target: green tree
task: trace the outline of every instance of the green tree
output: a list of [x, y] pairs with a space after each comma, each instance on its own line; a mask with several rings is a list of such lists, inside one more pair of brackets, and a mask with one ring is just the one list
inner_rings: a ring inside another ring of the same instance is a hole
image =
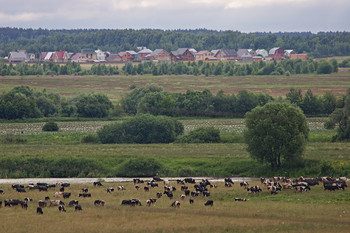
[[78, 97], [76, 105], [77, 107], [77, 112], [79, 116], [86, 117], [107, 117], [109, 113], [109, 110], [113, 107], [112, 103], [105, 94], [91, 94], [87, 95], [83, 94], [79, 96]]
[[305, 116], [300, 109], [290, 104], [284, 103], [269, 103], [261, 107], [260, 106], [255, 108], [246, 114], [246, 129], [244, 134], [245, 140], [248, 145], [247, 149], [251, 156], [259, 161], [270, 163], [272, 168], [281, 168], [282, 162], [291, 163], [300, 160], [305, 147], [309, 131]]

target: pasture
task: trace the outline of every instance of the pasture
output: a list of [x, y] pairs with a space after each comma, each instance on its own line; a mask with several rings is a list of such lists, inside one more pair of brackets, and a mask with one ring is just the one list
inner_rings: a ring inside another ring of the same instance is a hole
[[[71, 197], [67, 199], [54, 197], [55, 192], [59, 192], [59, 187], [50, 188], [48, 192], [40, 192], [36, 190], [29, 190], [25, 193], [18, 193], [8, 185], [0, 185], [5, 193], [0, 196], [0, 200], [32, 198], [33, 202], [28, 203], [28, 209], [24, 210], [19, 206], [0, 208], [0, 226], [1, 232], [105, 232], [278, 232], [348, 232], [350, 225], [350, 194], [349, 189], [332, 191], [324, 191], [322, 184], [312, 187], [310, 191], [300, 193], [293, 190], [283, 190], [276, 195], [271, 195], [264, 187], [262, 192], [254, 194], [248, 193], [237, 182], [231, 187], [225, 187], [223, 182], [215, 182], [218, 188], [209, 188], [210, 197], [199, 196], [195, 197], [186, 196], [184, 200], [180, 200], [180, 195], [184, 193], [175, 181], [171, 181], [170, 185], [177, 187], [172, 200], [164, 194], [158, 200], [155, 193], [164, 191], [163, 183], [159, 181], [159, 187], [150, 188], [146, 193], [143, 188], [147, 184], [137, 184], [141, 187], [137, 191], [133, 182], [118, 183], [110, 183], [102, 182], [104, 186], [98, 187], [91, 184], [73, 184], [64, 190], [71, 193]], [[43, 208], [44, 215], [37, 215], [36, 210], [39, 200], [43, 200], [47, 195], [52, 200], [62, 200], [65, 204], [66, 212], [59, 212], [57, 206]], [[142, 206], [127, 206], [121, 205], [122, 200], [135, 199], [141, 200]], [[68, 202], [76, 199], [82, 207], [83, 211], [75, 211], [74, 207], [69, 207]], [[79, 196], [82, 188], [88, 188], [91, 197], [84, 198]], [[156, 204], [146, 207], [146, 199], [157, 198]], [[97, 199], [106, 201], [104, 206], [95, 206], [93, 201]], [[180, 208], [171, 207], [171, 203], [176, 200], [181, 202]], [[203, 206], [207, 200], [214, 200], [213, 206]], [[251, 186], [256, 185], [263, 185], [259, 181], [249, 182]], [[116, 191], [109, 193], [105, 190], [109, 187], [114, 187]], [[240, 202], [233, 200], [237, 198], [245, 198], [247, 202]], [[117, 190], [118, 185], [123, 185], [126, 190], [122, 191]], [[186, 184], [190, 190], [193, 190], [193, 184]], [[194, 200], [193, 204], [188, 203], [190, 198]]]
[[14, 87], [20, 85], [26, 85], [37, 90], [41, 90], [45, 89], [49, 93], [56, 93], [68, 97], [72, 97], [80, 93], [104, 93], [113, 101], [118, 101], [124, 93], [129, 92], [131, 86], [136, 86], [137, 88], [144, 87], [148, 84], [155, 83], [163, 87], [165, 91], [178, 92], [184, 92], [189, 89], [202, 91], [206, 88], [215, 94], [222, 89], [226, 94], [237, 93], [242, 90], [248, 90], [257, 93], [265, 93], [274, 97], [283, 96], [289, 92], [290, 88], [301, 88], [304, 94], [310, 88], [315, 95], [321, 95], [328, 91], [332, 92], [337, 96], [344, 95], [350, 86], [350, 74], [349, 70], [345, 69], [340, 72], [328, 75], [318, 75], [314, 74], [306, 75], [278, 76], [236, 76], [232, 77], [222, 76], [187, 76], [183, 75], [175, 76], [150, 76], [146, 75], [140, 76], [50, 76], [0, 77], [0, 92], [9, 91]]

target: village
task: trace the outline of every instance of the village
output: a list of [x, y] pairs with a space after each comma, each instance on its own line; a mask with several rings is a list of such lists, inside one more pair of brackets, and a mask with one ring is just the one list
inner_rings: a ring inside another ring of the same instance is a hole
[[175, 51], [168, 52], [163, 49], [156, 49], [153, 51], [145, 47], [137, 47], [138, 52], [132, 51], [125, 51], [114, 54], [107, 51], [88, 49], [83, 49], [78, 53], [73, 53], [65, 51], [41, 52], [39, 56], [33, 53], [28, 53], [24, 50], [13, 51], [9, 53], [8, 57], [4, 57], [11, 63], [25, 62], [30, 63], [48, 62], [61, 63], [73, 62], [80, 63], [115, 63], [138, 62], [144, 62], [148, 61], [155, 62], [168, 62], [191, 61], [210, 61], [214, 62], [219, 61], [232, 61], [247, 62], [260, 61], [283, 60], [287, 58], [294, 60], [298, 59], [307, 60], [309, 55], [305, 54], [299, 54], [295, 51], [290, 49], [286, 50], [278, 47], [273, 48], [268, 51], [264, 49], [259, 49], [255, 50], [251, 49], [238, 49], [237, 51], [233, 49], [221, 49], [209, 51], [205, 50], [197, 52], [194, 48], [180, 48]]

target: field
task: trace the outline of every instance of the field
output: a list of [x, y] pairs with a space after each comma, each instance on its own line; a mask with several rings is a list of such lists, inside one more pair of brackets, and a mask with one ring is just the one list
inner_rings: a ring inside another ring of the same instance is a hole
[[[0, 215], [1, 219], [0, 228], [2, 232], [112, 232], [264, 232], [328, 232], [332, 231], [341, 232], [348, 232], [350, 225], [350, 190], [332, 192], [323, 190], [322, 184], [312, 187], [310, 191], [303, 193], [296, 193], [292, 190], [284, 190], [276, 195], [270, 195], [266, 189], [261, 193], [255, 194], [249, 194], [235, 182], [232, 188], [224, 187], [223, 182], [216, 182], [217, 188], [210, 188], [211, 197], [193, 197], [195, 203], [190, 206], [188, 197], [180, 201], [181, 192], [180, 187], [174, 180], [171, 184], [178, 189], [174, 193], [174, 198], [170, 199], [164, 195], [152, 206], [146, 207], [146, 199], [156, 198], [156, 192], [163, 192], [163, 184], [159, 182], [159, 187], [151, 188], [148, 193], [143, 190], [144, 184], [139, 185], [142, 189], [136, 190], [132, 182], [120, 183], [106, 183], [101, 187], [95, 187], [91, 184], [73, 184], [64, 192], [72, 192], [71, 199], [61, 199], [66, 205], [67, 212], [60, 213], [57, 206], [43, 208], [44, 215], [36, 215], [37, 200], [43, 200], [45, 196], [49, 196], [52, 200], [60, 199], [54, 197], [54, 193], [60, 189], [49, 189], [48, 193], [35, 190], [27, 190], [27, 193], [17, 193], [8, 185], [0, 185], [5, 192], [1, 197], [1, 201], [9, 198], [23, 200], [26, 196], [34, 200], [25, 211], [19, 206], [10, 208], [4, 207], [0, 209]], [[121, 205], [121, 201], [133, 198], [140, 199], [142, 206], [131, 207]], [[84, 210], [76, 212], [73, 207], [68, 207], [68, 201], [77, 199]], [[86, 186], [93, 197], [89, 198], [77, 197]], [[96, 199], [105, 200], [105, 206], [97, 206], [93, 204]], [[175, 199], [181, 202], [180, 208], [169, 207]], [[235, 197], [240, 198], [246, 198], [247, 202], [234, 202]], [[203, 205], [208, 200], [214, 200], [213, 207]], [[106, 192], [106, 187], [114, 187], [115, 191], [110, 194]], [[125, 186], [126, 190], [122, 191], [116, 190], [119, 185]], [[249, 182], [253, 185], [261, 185], [260, 182]], [[194, 185], [188, 185], [191, 191]], [[15, 223], [19, 220], [20, 224]]]
[[135, 85], [139, 88], [151, 83], [155, 83], [161, 86], [167, 91], [180, 92], [184, 92], [189, 89], [200, 90], [209, 89], [214, 94], [221, 90], [227, 93], [233, 93], [237, 94], [240, 90], [248, 90], [257, 93], [261, 92], [266, 93], [274, 97], [283, 96], [288, 93], [290, 88], [301, 88], [304, 94], [310, 88], [314, 94], [319, 95], [331, 90], [336, 96], [344, 95], [350, 86], [350, 71], [345, 69], [341, 72], [329, 75], [307, 75], [279, 76], [243, 76], [236, 77], [214, 76], [204, 77], [206, 76], [146, 76], [103, 76], [99, 77], [93, 76], [83, 76], [79, 77], [75, 76], [42, 76], [38, 77], [34, 76], [18, 77], [0, 77], [0, 92], [8, 91], [14, 87], [20, 85], [27, 85], [37, 90], [41, 90], [45, 89], [50, 93], [58, 93], [69, 98], [80, 93], [88, 93], [92, 92], [105, 94], [114, 101], [119, 100], [123, 94], [130, 91], [130, 86]]

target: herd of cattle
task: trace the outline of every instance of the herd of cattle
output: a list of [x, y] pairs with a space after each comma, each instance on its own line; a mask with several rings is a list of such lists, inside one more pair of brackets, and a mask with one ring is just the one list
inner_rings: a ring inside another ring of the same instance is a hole
[[[164, 180], [158, 177], [154, 177], [151, 181], [148, 182], [138, 178], [133, 179], [135, 189], [146, 192], [150, 192], [153, 188], [163, 186], [160, 193], [158, 188], [153, 198], [150, 198], [145, 201], [145, 205], [149, 207], [155, 204], [157, 200], [164, 196], [171, 200], [169, 203], [171, 207], [179, 208], [188, 196], [188, 204], [193, 204], [198, 196], [207, 197], [204, 201], [204, 206], [213, 206], [214, 202], [211, 198], [211, 191], [218, 187], [216, 184], [212, 183], [207, 179], [203, 179], [199, 182], [192, 178], [178, 179], [176, 183], [178, 187], [172, 186], [168, 180]], [[307, 178], [290, 179], [285, 177], [275, 177], [271, 179], [265, 178], [260, 178], [261, 183], [261, 187], [258, 185], [250, 186], [248, 182], [244, 181], [239, 183], [240, 187], [247, 191], [248, 195], [251, 193], [258, 193], [266, 190], [269, 194], [274, 195], [283, 190], [289, 189], [293, 189], [297, 192], [305, 192], [312, 189], [310, 187], [323, 183], [324, 190], [328, 190], [332, 191], [339, 190], [344, 190], [347, 186], [347, 181], [346, 177], [333, 178], [331, 177]], [[43, 208], [48, 207], [57, 207], [59, 212], [66, 212], [66, 205], [62, 200], [71, 199], [72, 193], [67, 191], [70, 187], [70, 183], [60, 183], [54, 184], [38, 183], [36, 184], [30, 184], [26, 186], [17, 184], [12, 185], [12, 189], [19, 193], [29, 193], [33, 190], [46, 193], [51, 189], [54, 189], [53, 201], [48, 194], [41, 200], [37, 200], [37, 214], [44, 214]], [[4, 203], [5, 207], [20, 206], [26, 210], [29, 203], [34, 202], [32, 198], [27, 197], [22, 200], [18, 199], [12, 199], [0, 200], [0, 209]], [[134, 206], [142, 206], [142, 202], [138, 199], [133, 198], [120, 201], [121, 205]], [[67, 206], [75, 209], [75, 211], [82, 211], [83, 209], [78, 200], [73, 199], [69, 201]], [[79, 198], [90, 198], [93, 196], [89, 192], [89, 188], [83, 187], [78, 195]], [[234, 184], [231, 178], [224, 178], [224, 184], [225, 188], [231, 188]], [[94, 206], [104, 206], [106, 201], [97, 199], [93, 201]], [[101, 182], [94, 182], [92, 186], [104, 188]], [[113, 193], [115, 189], [112, 187], [105, 188], [107, 193]], [[246, 198], [236, 197], [233, 201], [247, 201]], [[117, 191], [124, 191], [127, 189], [122, 185], [117, 187]], [[0, 190], [0, 194], [4, 194], [5, 190]]]

